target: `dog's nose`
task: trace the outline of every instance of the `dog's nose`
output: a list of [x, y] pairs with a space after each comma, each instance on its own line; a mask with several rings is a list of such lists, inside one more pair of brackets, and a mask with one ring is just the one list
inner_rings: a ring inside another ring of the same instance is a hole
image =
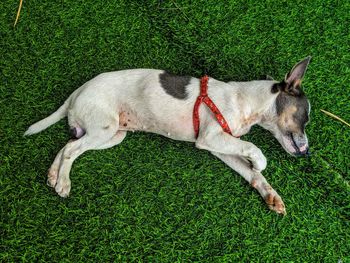
[[308, 147], [303, 151], [299, 151], [298, 155], [300, 156], [304, 156], [309, 157], [311, 154], [309, 150], [309, 147]]

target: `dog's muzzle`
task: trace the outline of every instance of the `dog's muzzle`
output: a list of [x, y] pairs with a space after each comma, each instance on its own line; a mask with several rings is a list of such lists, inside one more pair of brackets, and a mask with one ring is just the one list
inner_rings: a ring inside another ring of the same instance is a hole
[[310, 153], [309, 148], [307, 142], [308, 141], [304, 139], [304, 137], [299, 136], [299, 138], [294, 136], [293, 134], [289, 135], [291, 136], [293, 146], [296, 151], [295, 154], [295, 156], [310, 156]]

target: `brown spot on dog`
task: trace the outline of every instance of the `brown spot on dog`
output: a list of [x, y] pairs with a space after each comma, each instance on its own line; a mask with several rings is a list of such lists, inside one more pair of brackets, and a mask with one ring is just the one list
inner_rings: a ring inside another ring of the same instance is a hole
[[251, 182], [251, 186], [256, 189], [258, 185], [258, 180], [257, 179], [253, 179]]
[[267, 195], [265, 199], [265, 202], [270, 205], [273, 205], [274, 203], [274, 195], [271, 193]]
[[138, 118], [137, 114], [136, 114], [128, 108], [126, 111], [124, 107], [124, 109], [120, 111], [119, 116], [119, 128], [123, 130], [130, 130], [135, 131], [133, 130], [138, 130], [142, 127], [138, 119]]
[[296, 106], [293, 105], [289, 105], [291, 106], [286, 107], [279, 117], [279, 121], [278, 122], [279, 126], [291, 132], [297, 132], [299, 129], [300, 131], [300, 126], [295, 120], [293, 117], [294, 115], [297, 111], [298, 110]]
[[287, 107], [286, 108], [283, 112], [282, 115], [292, 115], [297, 111], [297, 107], [295, 105], [291, 105]]
[[257, 124], [258, 118], [258, 114], [256, 113], [254, 114], [253, 114], [245, 118], [242, 118], [241, 121], [242, 125], [245, 126], [251, 126], [255, 124], [256, 122]]
[[125, 112], [121, 112], [119, 115], [119, 122], [120, 124], [125, 123], [126, 123], [127, 119], [127, 116], [125, 115], [129, 114]]

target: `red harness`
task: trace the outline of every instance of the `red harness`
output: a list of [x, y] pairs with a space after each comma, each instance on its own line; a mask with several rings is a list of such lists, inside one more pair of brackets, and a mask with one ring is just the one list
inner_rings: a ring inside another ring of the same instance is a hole
[[200, 83], [200, 94], [197, 99], [194, 106], [193, 113], [193, 122], [195, 134], [196, 139], [197, 138], [199, 134], [200, 121], [199, 116], [199, 107], [202, 102], [204, 102], [213, 113], [215, 116], [217, 120], [225, 132], [231, 135], [232, 135], [231, 131], [227, 122], [223, 116], [220, 111], [213, 102], [208, 96], [207, 91], [208, 87], [208, 83], [209, 77], [206, 75], [201, 78]]

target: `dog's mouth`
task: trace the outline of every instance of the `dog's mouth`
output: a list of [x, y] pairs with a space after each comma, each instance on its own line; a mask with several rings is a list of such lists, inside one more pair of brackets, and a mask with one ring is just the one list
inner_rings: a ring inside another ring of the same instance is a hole
[[304, 143], [300, 145], [296, 140], [292, 133], [288, 133], [282, 137], [282, 140], [285, 147], [288, 152], [296, 156], [299, 156], [310, 155], [309, 149], [307, 143]]

